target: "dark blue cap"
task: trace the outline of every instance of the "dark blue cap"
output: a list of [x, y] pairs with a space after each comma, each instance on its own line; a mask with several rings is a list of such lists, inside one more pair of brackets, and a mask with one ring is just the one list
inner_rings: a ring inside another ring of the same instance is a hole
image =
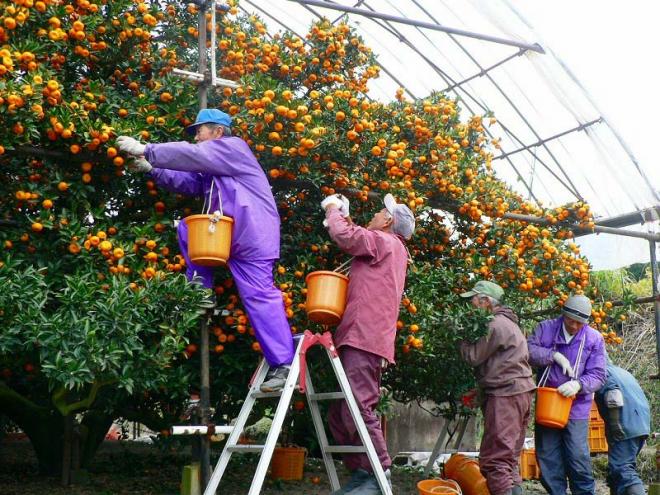
[[197, 115], [195, 123], [189, 126], [185, 129], [188, 134], [192, 135], [196, 133], [198, 127], [204, 124], [212, 124], [223, 125], [229, 127], [231, 126], [232, 120], [228, 114], [216, 109], [203, 109]]

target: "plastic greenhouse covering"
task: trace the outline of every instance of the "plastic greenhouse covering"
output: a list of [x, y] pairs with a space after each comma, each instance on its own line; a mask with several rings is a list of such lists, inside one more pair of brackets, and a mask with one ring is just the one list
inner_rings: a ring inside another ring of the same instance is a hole
[[[466, 119], [473, 114], [494, 114], [498, 121], [488, 129], [492, 136], [501, 138], [501, 147], [493, 162], [498, 174], [527, 198], [552, 207], [580, 199], [588, 201], [597, 218], [608, 218], [659, 205], [660, 168], [641, 164], [617, 132], [614, 123], [606, 120], [578, 80], [540, 39], [532, 27], [518, 11], [515, 3], [504, 0], [325, 0], [241, 0], [239, 7], [247, 13], [260, 15], [272, 33], [287, 29], [302, 37], [314, 20], [323, 17], [333, 22], [347, 21], [356, 27], [377, 56], [382, 75], [370, 85], [371, 98], [385, 101], [393, 98], [398, 87], [404, 88], [407, 98], [423, 98], [434, 91], [444, 91], [461, 99]], [[342, 7], [451, 28], [496, 38], [507, 43], [491, 41], [386, 19], [345, 12]]]

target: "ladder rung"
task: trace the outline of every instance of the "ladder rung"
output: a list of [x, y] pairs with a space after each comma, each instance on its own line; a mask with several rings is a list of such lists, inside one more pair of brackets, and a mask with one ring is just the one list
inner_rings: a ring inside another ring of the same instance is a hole
[[241, 445], [227, 446], [226, 449], [230, 452], [240, 452], [245, 453], [256, 452], [260, 452], [264, 449], [264, 445], [242, 444]]
[[329, 400], [344, 399], [346, 395], [342, 392], [331, 392], [329, 393], [320, 393], [310, 394], [309, 397], [310, 400], [320, 401], [323, 400]]
[[328, 453], [366, 453], [366, 448], [363, 446], [348, 446], [334, 445], [325, 447], [324, 451]]
[[282, 391], [270, 392], [261, 392], [257, 391], [252, 393], [251, 396], [252, 397], [256, 399], [269, 398], [276, 398], [281, 397], [282, 393]]

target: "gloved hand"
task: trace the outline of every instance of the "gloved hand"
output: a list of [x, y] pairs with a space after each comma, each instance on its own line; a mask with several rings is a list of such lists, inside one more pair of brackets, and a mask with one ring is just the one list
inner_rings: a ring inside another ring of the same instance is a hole
[[345, 218], [350, 216], [350, 204], [348, 199], [345, 195], [338, 194], [337, 196], [341, 199], [342, 203], [342, 205], [339, 209], [342, 216]]
[[622, 408], [618, 407], [612, 407], [608, 409], [608, 419], [607, 424], [608, 432], [611, 438], [616, 441], [621, 441], [625, 439], [625, 433], [621, 424], [620, 419], [620, 413]]
[[136, 156], [140, 156], [144, 154], [146, 146], [135, 139], [129, 136], [119, 136], [116, 141], [117, 145], [120, 150], [132, 155]]
[[581, 387], [579, 381], [575, 380], [571, 380], [559, 386], [557, 390], [559, 393], [565, 397], [574, 397], [579, 391]]
[[574, 371], [568, 359], [562, 354], [558, 352], [554, 352], [552, 357], [555, 362], [561, 367], [564, 374], [571, 378], [575, 377]]
[[131, 172], [144, 173], [150, 172], [153, 168], [149, 162], [143, 157], [139, 157], [128, 161], [127, 165], [127, 169]]
[[344, 205], [340, 195], [334, 194], [326, 197], [321, 203], [322, 209], [327, 211], [327, 209], [330, 205], [334, 205], [337, 209], [341, 210]]

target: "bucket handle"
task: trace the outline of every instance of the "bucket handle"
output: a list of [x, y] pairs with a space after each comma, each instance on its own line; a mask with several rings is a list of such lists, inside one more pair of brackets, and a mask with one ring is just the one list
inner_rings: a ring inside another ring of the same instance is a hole
[[426, 490], [432, 493], [440, 493], [448, 490], [449, 491], [454, 493], [457, 495], [462, 495], [462, 494], [460, 490], [450, 486], [442, 485], [443, 486], [438, 486], [434, 487], [429, 490]]
[[[338, 267], [332, 271], [338, 273], [346, 275], [350, 270], [350, 266], [347, 265], [352, 262], [354, 258], [355, 257], [351, 257], [350, 259], [343, 263]], [[410, 266], [414, 263], [413, 259], [408, 248], [404, 245], [405, 248], [408, 256], [407, 262]]]
[[[208, 232], [212, 234], [216, 232], [216, 225], [223, 215], [222, 196], [220, 188], [218, 187], [219, 206], [219, 210], [214, 211], [210, 219], [210, 223], [208, 227]], [[214, 189], [215, 180], [216, 179], [212, 178], [209, 193], [208, 200], [208, 204], [205, 196], [202, 212], [204, 214], [211, 215], [210, 211], [211, 207], [213, 191]]]
[[[578, 379], [579, 367], [582, 357], [585, 343], [586, 335], [583, 335], [578, 352], [576, 359], [574, 371], [575, 371], [575, 375], [572, 379], [576, 380]], [[546, 367], [539, 381], [539, 387], [543, 387], [548, 379], [550, 370], [552, 366], [552, 363]], [[553, 350], [555, 350], [555, 346], [553, 346]]]
[[332, 271], [341, 274], [345, 274], [350, 271], [350, 268], [349, 263], [353, 262], [354, 257], [352, 257], [346, 261]]

